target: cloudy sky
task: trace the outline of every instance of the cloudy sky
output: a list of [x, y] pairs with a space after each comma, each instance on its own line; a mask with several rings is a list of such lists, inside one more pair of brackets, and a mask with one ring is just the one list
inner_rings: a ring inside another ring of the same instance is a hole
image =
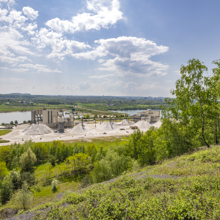
[[106, 95], [129, 96], [170, 96], [170, 89], [174, 88], [176, 80], [180, 77], [179, 70], [181, 64], [186, 64], [189, 59], [194, 58], [199, 59], [206, 64], [211, 72], [213, 60], [220, 59], [220, 15], [219, 11], [220, 5], [220, 0], [156, 0], [58, 0], [49, 1], [42, 0], [0, 0], [0, 94], [19, 92], [23, 93], [53, 95]]

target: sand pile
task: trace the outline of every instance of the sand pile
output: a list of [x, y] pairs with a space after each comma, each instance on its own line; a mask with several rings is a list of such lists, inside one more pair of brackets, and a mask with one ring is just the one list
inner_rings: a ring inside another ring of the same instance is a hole
[[154, 124], [152, 125], [156, 128], [157, 128], [161, 127], [162, 123], [160, 120]]
[[86, 132], [84, 128], [82, 127], [81, 123], [77, 125], [69, 131], [71, 132], [69, 133], [78, 134], [82, 134]]
[[112, 131], [113, 129], [113, 128], [110, 122], [106, 122], [102, 123], [98, 128], [97, 126], [97, 130], [104, 131]]
[[21, 132], [24, 133], [26, 135], [41, 135], [48, 134], [53, 132], [53, 130], [46, 125], [44, 124], [33, 124], [29, 126], [24, 130]]
[[132, 121], [127, 121], [129, 120], [125, 119], [121, 121], [121, 125], [126, 126], [128, 126], [134, 124]]
[[132, 126], [136, 126], [140, 129], [148, 129], [152, 126], [151, 125], [149, 122], [142, 120], [139, 121]]

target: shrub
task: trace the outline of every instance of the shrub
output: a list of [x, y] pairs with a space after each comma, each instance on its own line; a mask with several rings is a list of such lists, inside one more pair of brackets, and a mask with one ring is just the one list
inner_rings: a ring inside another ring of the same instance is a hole
[[52, 184], [52, 190], [54, 194], [57, 190], [58, 181], [54, 178], [51, 184]]
[[15, 195], [14, 198], [16, 203], [20, 208], [25, 209], [30, 208], [32, 204], [33, 200], [33, 195], [32, 193], [29, 189], [27, 182], [25, 181], [22, 186], [22, 189], [18, 190]]
[[22, 171], [27, 171], [27, 172], [31, 171], [33, 166], [36, 162], [37, 161], [36, 156], [33, 152], [30, 147], [29, 147], [27, 151], [21, 155], [20, 162], [20, 166], [21, 164]]

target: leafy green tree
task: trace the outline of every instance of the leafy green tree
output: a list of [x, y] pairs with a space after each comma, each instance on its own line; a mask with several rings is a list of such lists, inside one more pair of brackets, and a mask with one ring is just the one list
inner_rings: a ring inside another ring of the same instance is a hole
[[4, 162], [0, 162], [0, 179], [2, 180], [8, 173], [9, 172], [6, 166], [6, 163]]
[[29, 187], [26, 181], [25, 181], [22, 186], [22, 189], [18, 190], [15, 195], [15, 200], [18, 206], [23, 209], [26, 209], [31, 207], [33, 200], [33, 195], [31, 191], [30, 192]]
[[83, 153], [76, 153], [78, 154], [74, 154], [74, 155], [67, 158], [66, 161], [68, 163], [71, 165], [72, 171], [75, 170], [79, 170], [85, 168], [88, 163], [90, 162], [89, 157], [87, 154]]
[[20, 162], [20, 166], [21, 164], [22, 171], [27, 171], [27, 172], [31, 171], [33, 166], [36, 162], [37, 161], [36, 156], [31, 149], [32, 148], [28, 148], [28, 150], [24, 153], [21, 155]]
[[176, 96], [172, 103], [168, 101], [168, 104], [172, 104], [172, 106], [169, 110], [171, 114], [171, 117], [177, 119], [180, 123], [184, 123], [187, 134], [189, 125], [194, 131], [196, 133], [201, 132], [201, 137], [204, 143], [208, 147], [210, 147], [206, 139], [206, 133], [205, 135], [207, 121], [209, 117], [207, 109], [207, 106], [209, 102], [209, 98], [207, 90], [209, 85], [209, 81], [208, 77], [204, 77], [203, 74], [207, 71], [207, 67], [202, 63], [199, 60], [193, 59], [188, 61], [188, 63], [186, 66], [182, 65], [180, 71], [181, 77], [176, 83], [176, 89], [172, 91], [172, 95]]
[[212, 68], [213, 74], [209, 79], [209, 85], [208, 89], [209, 95], [209, 104], [210, 108], [208, 108], [209, 112], [211, 116], [211, 120], [214, 125], [215, 143], [218, 144], [219, 144], [220, 123], [219, 119], [220, 109], [219, 101], [220, 95], [220, 60], [215, 60], [217, 61], [213, 61], [213, 65], [214, 64], [218, 67]]
[[3, 181], [2, 184], [2, 186], [0, 192], [1, 197], [1, 201], [3, 205], [7, 203], [7, 201], [9, 201], [11, 199], [13, 191], [13, 185], [11, 181], [9, 176], [6, 176]]
[[21, 176], [19, 171], [13, 170], [12, 170], [9, 175], [9, 178], [12, 183], [12, 186], [13, 190], [17, 190], [17, 189], [21, 188], [22, 184]]

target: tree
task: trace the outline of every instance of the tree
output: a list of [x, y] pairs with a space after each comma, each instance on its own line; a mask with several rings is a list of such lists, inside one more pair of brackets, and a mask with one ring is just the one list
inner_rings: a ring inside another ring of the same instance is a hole
[[219, 101], [218, 101], [220, 97], [220, 60], [216, 60], [218, 61], [213, 61], [213, 64], [217, 65], [217, 67], [212, 69], [213, 73], [213, 75], [214, 76], [210, 77], [209, 84], [209, 104], [211, 107], [209, 108], [215, 128], [215, 143], [218, 144], [219, 144], [218, 135], [220, 133], [219, 118]]
[[13, 192], [13, 185], [11, 181], [9, 176], [6, 176], [3, 181], [2, 184], [0, 193], [1, 197], [1, 201], [3, 205], [7, 203], [6, 202], [10, 200]]
[[8, 170], [6, 166], [6, 163], [4, 162], [0, 162], [0, 179], [4, 179], [2, 178], [7, 175], [9, 171]]
[[172, 104], [169, 110], [171, 113], [171, 117], [177, 119], [180, 123], [184, 123], [187, 134], [188, 132], [188, 127], [193, 128], [194, 132], [197, 133], [201, 131], [201, 137], [205, 145], [209, 148], [210, 146], [206, 140], [206, 136], [205, 134], [207, 121], [210, 116], [207, 108], [209, 102], [208, 89], [210, 83], [208, 77], [204, 77], [203, 74], [207, 71], [207, 67], [202, 63], [199, 60], [193, 59], [188, 61], [188, 65], [182, 65], [180, 71], [181, 77], [176, 83], [176, 89], [172, 91], [172, 95], [174, 95], [177, 97], [172, 101], [168, 100], [168, 104]]
[[72, 168], [72, 172], [74, 170], [79, 170], [85, 168], [86, 166], [89, 162], [89, 156], [87, 154], [83, 153], [78, 153], [74, 154], [74, 155], [67, 158], [66, 161], [68, 164], [69, 162]]
[[21, 155], [20, 162], [20, 166], [21, 164], [22, 171], [27, 171], [27, 172], [31, 171], [33, 166], [36, 162], [37, 161], [36, 156], [33, 152], [30, 147], [29, 147], [27, 151]]
[[29, 187], [26, 181], [25, 181], [22, 186], [22, 189], [18, 190], [15, 195], [15, 200], [18, 206], [19, 206], [23, 209], [27, 209], [27, 208], [31, 207], [33, 200], [33, 195], [31, 191], [30, 192]]
[[52, 182], [52, 190], [54, 194], [57, 190], [58, 181], [54, 178]]

